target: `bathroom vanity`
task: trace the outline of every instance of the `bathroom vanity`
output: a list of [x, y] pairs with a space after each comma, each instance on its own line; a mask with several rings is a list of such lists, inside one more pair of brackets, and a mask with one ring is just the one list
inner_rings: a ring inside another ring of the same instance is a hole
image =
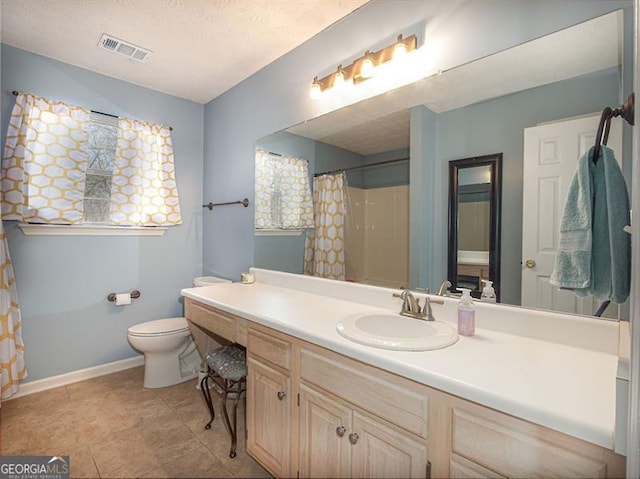
[[[275, 477], [624, 477], [624, 456], [615, 453], [616, 385], [619, 327], [617, 323], [495, 305], [477, 305], [477, 336], [462, 339], [447, 348], [431, 351], [392, 351], [363, 346], [338, 335], [335, 324], [352, 313], [400, 311], [392, 290], [255, 269], [256, 284], [234, 284], [183, 290], [186, 316], [198, 341], [204, 330], [220, 342], [233, 341], [247, 347], [248, 376], [246, 430], [248, 452]], [[432, 306], [437, 320], [453, 321], [456, 302], [445, 297], [445, 304]]]

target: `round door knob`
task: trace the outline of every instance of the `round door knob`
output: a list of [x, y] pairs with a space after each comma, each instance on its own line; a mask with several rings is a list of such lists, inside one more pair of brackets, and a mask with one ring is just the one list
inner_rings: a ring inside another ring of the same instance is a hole
[[536, 265], [536, 261], [532, 259], [529, 259], [525, 261], [525, 266], [528, 268], [534, 268]]
[[286, 396], [286, 392], [284, 391], [279, 391], [277, 394], [277, 396], [279, 400], [283, 400]]
[[338, 426], [336, 429], [336, 433], [339, 437], [343, 437], [346, 431], [346, 428], [343, 426]]
[[358, 434], [356, 433], [350, 433], [348, 437], [351, 444], [355, 445], [357, 442], [359, 438]]

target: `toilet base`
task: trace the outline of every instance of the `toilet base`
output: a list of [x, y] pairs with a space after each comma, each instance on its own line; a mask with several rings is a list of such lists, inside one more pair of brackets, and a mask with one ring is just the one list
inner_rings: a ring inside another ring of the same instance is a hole
[[145, 352], [145, 367], [143, 387], [151, 389], [166, 387], [181, 383], [196, 378], [201, 367], [201, 359], [193, 340], [189, 337], [183, 350], [178, 354], [172, 354], [149, 352]]
[[145, 365], [143, 387], [153, 389], [167, 387], [187, 381], [197, 377], [198, 373], [198, 369], [196, 368], [183, 374], [180, 369], [180, 364], [176, 357], [163, 354], [145, 353]]

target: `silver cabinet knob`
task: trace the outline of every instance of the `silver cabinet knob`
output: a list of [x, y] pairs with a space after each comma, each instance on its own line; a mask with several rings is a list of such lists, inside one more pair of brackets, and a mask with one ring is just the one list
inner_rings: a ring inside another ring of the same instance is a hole
[[279, 391], [277, 394], [277, 396], [279, 400], [283, 400], [286, 396], [286, 392], [284, 391]]
[[338, 426], [336, 429], [336, 433], [339, 437], [343, 437], [346, 431], [346, 428], [343, 426]]
[[351, 444], [355, 445], [357, 442], [359, 438], [358, 434], [356, 433], [350, 433], [348, 437]]
[[532, 259], [529, 259], [525, 261], [525, 266], [530, 269], [535, 267], [536, 265], [536, 261]]

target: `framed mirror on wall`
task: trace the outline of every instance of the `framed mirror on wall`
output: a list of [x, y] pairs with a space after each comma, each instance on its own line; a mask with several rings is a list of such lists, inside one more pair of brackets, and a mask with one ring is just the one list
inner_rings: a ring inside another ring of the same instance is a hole
[[449, 166], [448, 277], [452, 284], [451, 288], [454, 292], [460, 288], [470, 289], [473, 297], [480, 297], [483, 287], [483, 280], [492, 281], [499, 302], [500, 298], [501, 189], [502, 152], [495, 154], [450, 161]]

